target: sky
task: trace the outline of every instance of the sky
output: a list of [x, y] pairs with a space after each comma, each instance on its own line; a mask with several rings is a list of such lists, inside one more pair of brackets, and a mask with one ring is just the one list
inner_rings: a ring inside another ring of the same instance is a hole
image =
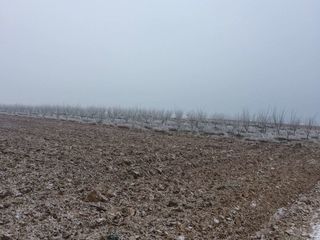
[[320, 0], [181, 0], [119, 0], [115, 1], [103, 0], [0, 0], [0, 103], [12, 104], [16, 103], [29, 104], [56, 104], [114, 106], [194, 110], [199, 109], [212, 113], [235, 114], [245, 108], [253, 112], [275, 107], [289, 111], [294, 110], [301, 116], [320, 115]]

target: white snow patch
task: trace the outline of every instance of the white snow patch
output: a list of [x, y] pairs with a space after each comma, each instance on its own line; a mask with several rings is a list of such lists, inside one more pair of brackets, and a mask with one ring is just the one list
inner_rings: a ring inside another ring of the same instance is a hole
[[320, 224], [316, 225], [315, 225], [313, 229], [314, 229], [312, 236], [312, 239], [315, 240], [320, 240]]

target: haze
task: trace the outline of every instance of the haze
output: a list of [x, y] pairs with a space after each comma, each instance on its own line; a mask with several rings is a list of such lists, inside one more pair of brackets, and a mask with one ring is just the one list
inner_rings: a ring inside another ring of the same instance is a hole
[[228, 114], [233, 114], [245, 108], [255, 111], [275, 106], [289, 110], [296, 109], [299, 114], [305, 116], [319, 113], [320, 93], [320, 2], [316, 0], [281, 0], [201, 1], [165, 0], [157, 1], [147, 0], [129, 1], [39, 0], [0, 0], [0, 103], [96, 105], [113, 106], [137, 106], [151, 108], [184, 109], [182, 110], [200, 109], [210, 112], [222, 112]]

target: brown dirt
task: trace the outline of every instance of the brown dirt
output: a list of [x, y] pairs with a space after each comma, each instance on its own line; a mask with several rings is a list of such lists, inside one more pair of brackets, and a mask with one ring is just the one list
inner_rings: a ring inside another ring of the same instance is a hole
[[319, 225], [320, 221], [320, 181], [314, 188], [307, 192], [300, 195], [298, 199], [290, 206], [287, 208], [282, 207], [272, 216], [267, 224], [256, 235], [256, 239], [263, 240], [283, 239], [284, 240], [293, 240], [314, 239], [314, 231], [315, 225]]
[[311, 190], [320, 179], [320, 144], [307, 142], [293, 143], [254, 142], [233, 138], [219, 138], [178, 134], [171, 135], [149, 131], [122, 129], [110, 126], [92, 125], [71, 122], [0, 115], [0, 239], [106, 239], [113, 231], [125, 239], [249, 239], [267, 223], [276, 210], [282, 207], [290, 206], [300, 194]]

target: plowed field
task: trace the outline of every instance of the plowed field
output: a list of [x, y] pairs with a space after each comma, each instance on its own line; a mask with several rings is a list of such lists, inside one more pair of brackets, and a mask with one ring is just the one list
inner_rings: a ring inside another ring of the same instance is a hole
[[206, 136], [197, 136], [177, 133], [169, 134], [145, 130], [129, 129], [103, 125], [85, 124], [75, 122], [0, 115], [0, 239], [182, 239], [251, 239], [279, 208], [289, 206], [302, 194], [311, 190], [320, 179], [320, 144], [308, 142], [287, 142], [283, 143], [247, 141], [241, 139]]

